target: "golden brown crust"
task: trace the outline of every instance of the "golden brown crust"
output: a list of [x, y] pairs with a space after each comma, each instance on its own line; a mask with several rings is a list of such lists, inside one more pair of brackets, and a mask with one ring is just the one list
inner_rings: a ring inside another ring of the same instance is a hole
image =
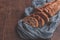
[[55, 15], [58, 10], [60, 10], [60, 2], [58, 1], [56, 2], [56, 1], [49, 3], [48, 2], [45, 6], [44, 4], [44, 7], [40, 7], [36, 8], [34, 12], [32, 12], [34, 13], [29, 16], [24, 18], [23, 21], [28, 24], [34, 27], [43, 26], [44, 26], [44, 24], [49, 22], [49, 18]]
[[36, 18], [30, 17], [25, 17], [23, 20], [24, 23], [28, 23], [27, 24], [32, 26], [33, 27], [38, 27], [38, 22]]
[[41, 18], [43, 18], [47, 24], [48, 20], [49, 22], [49, 18], [47, 14], [41, 9], [36, 9], [39, 10], [37, 13], [34, 14], [37, 15], [41, 16]]
[[37, 19], [39, 24], [37, 25], [40, 27], [42, 27], [45, 23], [44, 19], [42, 18], [38, 15], [36, 15], [32, 14], [31, 17], [33, 17]]

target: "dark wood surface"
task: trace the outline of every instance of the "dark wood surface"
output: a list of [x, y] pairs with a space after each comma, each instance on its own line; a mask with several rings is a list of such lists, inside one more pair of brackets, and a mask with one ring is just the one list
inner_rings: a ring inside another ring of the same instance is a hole
[[[0, 0], [0, 40], [21, 40], [16, 32], [16, 30], [15, 30], [18, 20], [24, 17], [24, 9], [32, 4], [30, 4], [31, 2], [31, 0]], [[53, 40], [60, 40], [60, 27], [58, 26], [57, 30], [56, 30], [52, 39]], [[39, 38], [39, 40], [40, 40], [40, 39]]]

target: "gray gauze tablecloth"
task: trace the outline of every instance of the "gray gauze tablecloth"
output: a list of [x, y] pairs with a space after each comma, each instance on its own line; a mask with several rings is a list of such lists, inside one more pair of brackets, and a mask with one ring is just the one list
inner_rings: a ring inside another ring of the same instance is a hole
[[[51, 18], [51, 21], [52, 23], [49, 25], [49, 27], [47, 27], [47, 25], [44, 25], [44, 27], [41, 28], [34, 28], [32, 26], [29, 25], [24, 23], [22, 19], [18, 21], [18, 27], [17, 27], [17, 31], [19, 35], [21, 36], [21, 38], [23, 38], [23, 39], [37, 39], [37, 38], [43, 38], [43, 39], [51, 38], [53, 36], [53, 34], [59, 24], [59, 21], [60, 21], [60, 12], [57, 13], [56, 15]], [[42, 7], [44, 4], [48, 2], [51, 2], [52, 0], [33, 0], [32, 3], [31, 7], [29, 7], [25, 9], [25, 16], [29, 16], [31, 14], [31, 12], [33, 12], [33, 9], [37, 7]], [[35, 7], [33, 8], [33, 7]]]

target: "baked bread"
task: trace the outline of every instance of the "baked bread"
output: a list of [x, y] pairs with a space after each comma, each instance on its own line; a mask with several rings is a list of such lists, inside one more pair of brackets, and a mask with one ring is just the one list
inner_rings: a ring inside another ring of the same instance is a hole
[[23, 20], [23, 22], [34, 27], [38, 27], [38, 23], [37, 19], [29, 16], [27, 18], [26, 16]]
[[56, 15], [56, 14], [60, 9], [60, 1], [58, 0], [56, 0], [56, 1], [48, 3], [42, 7], [35, 8], [35, 12], [34, 10], [33, 14], [31, 14], [31, 15], [24, 18], [23, 21], [23, 22], [27, 23], [27, 24], [32, 26], [33, 27], [41, 27], [45, 25], [43, 24], [47, 24], [50, 20], [49, 20], [52, 16]]

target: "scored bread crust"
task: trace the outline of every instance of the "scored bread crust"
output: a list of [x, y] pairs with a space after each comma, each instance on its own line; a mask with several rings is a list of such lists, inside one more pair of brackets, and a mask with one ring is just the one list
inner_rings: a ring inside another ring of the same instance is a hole
[[32, 26], [33, 27], [35, 27], [42, 26], [40, 27], [44, 26], [45, 22], [47, 24], [50, 20], [50, 18], [56, 14], [60, 9], [60, 2], [56, 1], [48, 3], [42, 7], [35, 8], [34, 13], [33, 11], [33, 15], [32, 13], [31, 15], [24, 18], [23, 21], [28, 24]]
[[40, 26], [40, 27], [44, 25], [45, 24], [45, 20], [38, 15], [31, 14], [33, 15], [30, 16], [36, 18], [38, 22], [38, 26]]
[[38, 27], [38, 20], [36, 18], [28, 16], [29, 17], [25, 17], [23, 20], [23, 22], [29, 25], [34, 27]]
[[40, 16], [45, 20], [46, 24], [49, 20], [49, 17], [48, 16], [43, 10], [43, 9], [36, 8], [38, 9], [36, 10], [40, 10], [35, 14]]

